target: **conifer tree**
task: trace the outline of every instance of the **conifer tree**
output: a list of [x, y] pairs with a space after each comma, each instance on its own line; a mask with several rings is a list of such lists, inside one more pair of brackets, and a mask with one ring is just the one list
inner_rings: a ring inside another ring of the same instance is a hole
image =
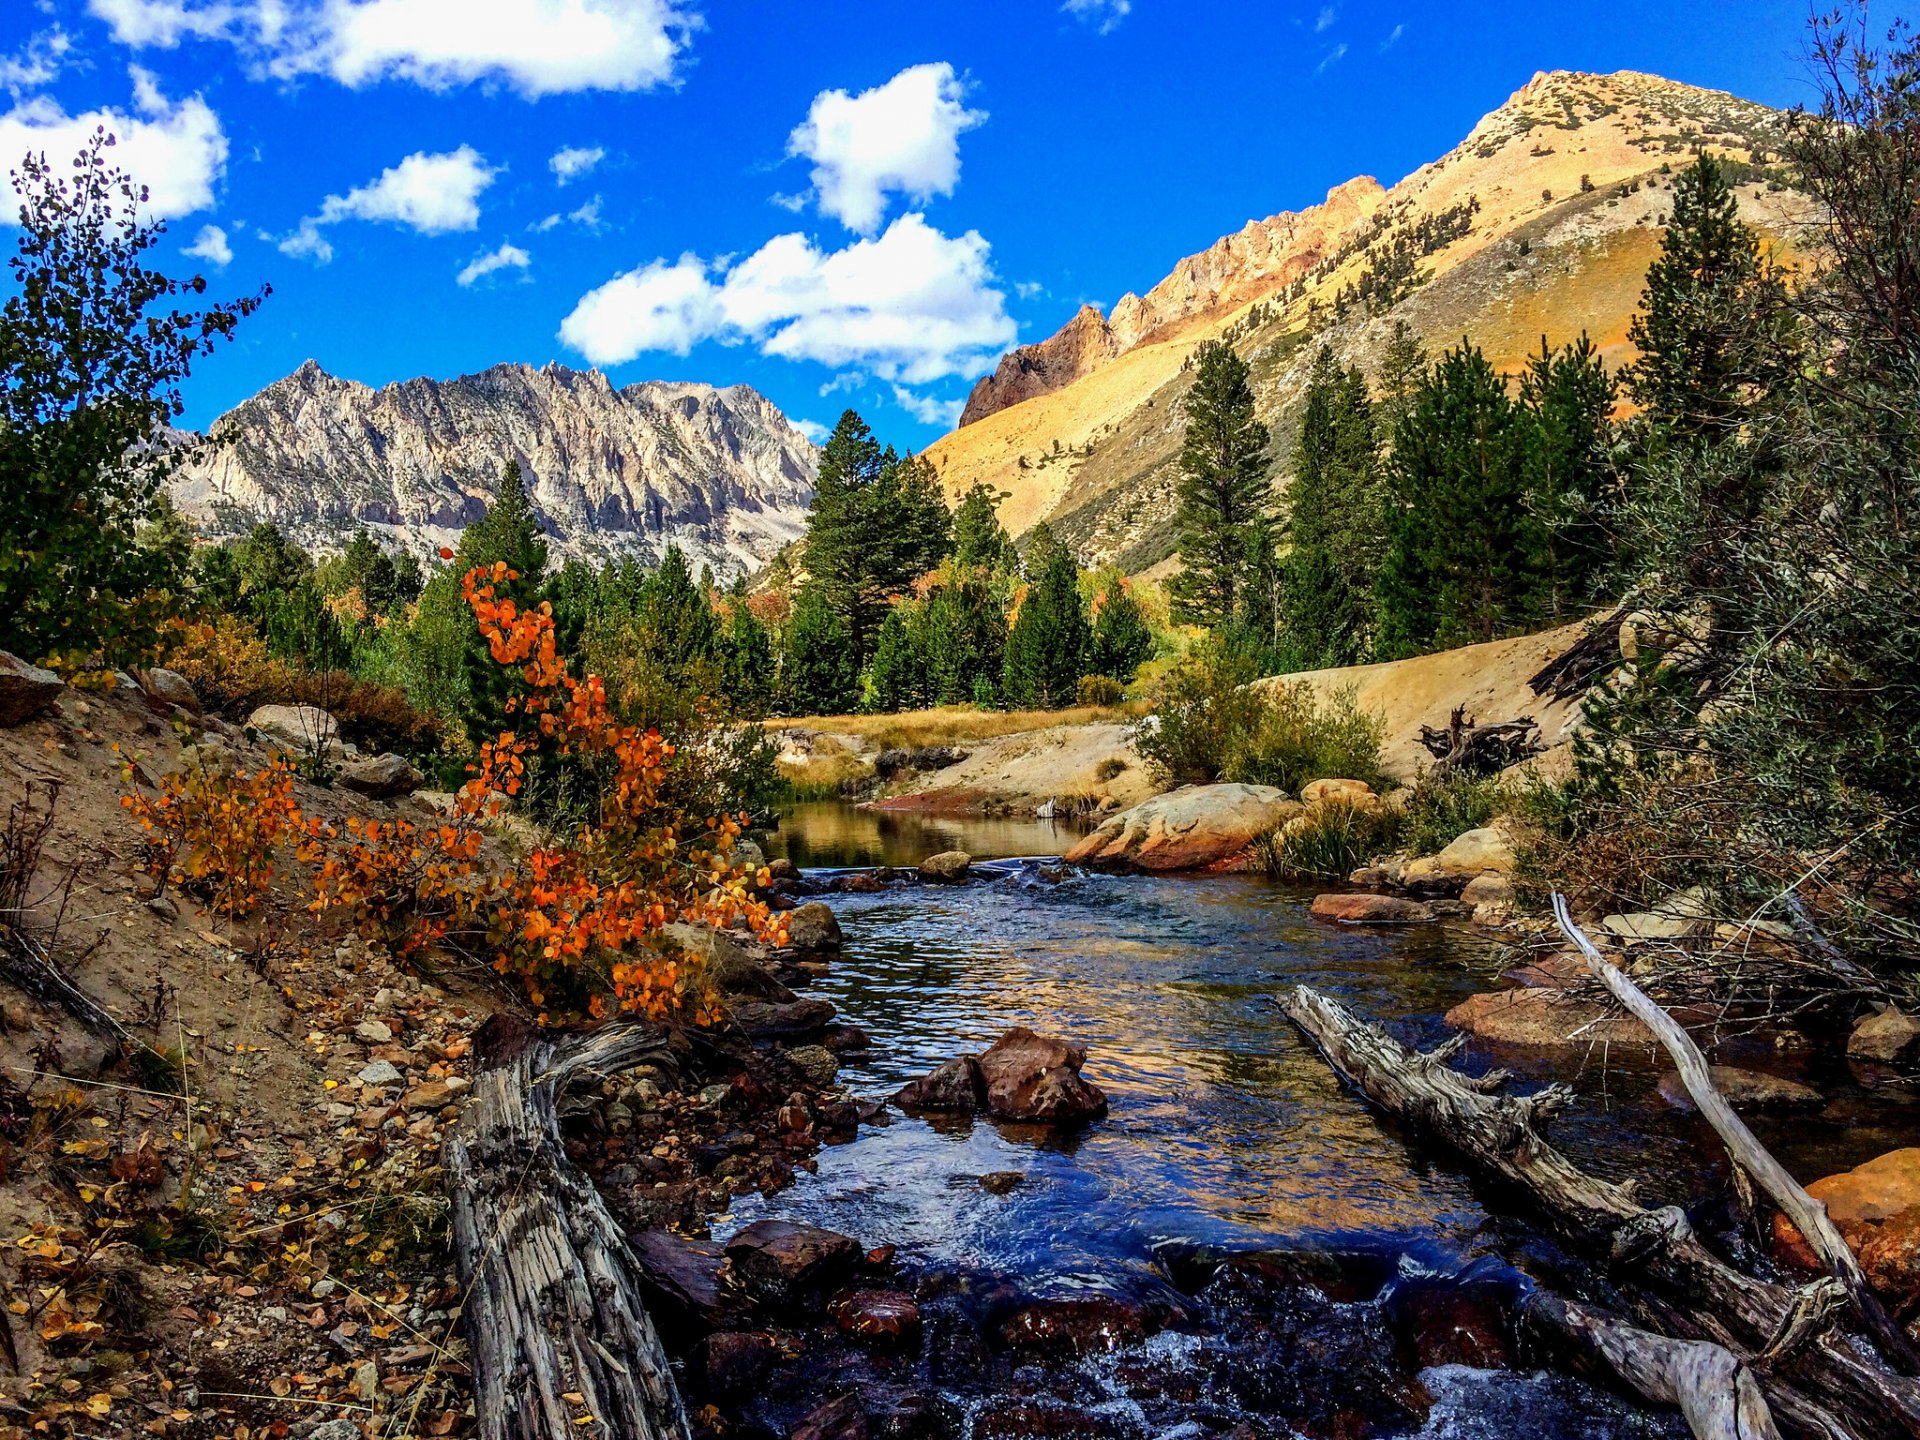
[[994, 570], [1009, 567], [1017, 560], [1011, 541], [998, 518], [998, 505], [1007, 497], [983, 482], [977, 483], [964, 494], [954, 511], [952, 520], [954, 559], [959, 565]]
[[[548, 558], [548, 547], [536, 518], [517, 461], [509, 459], [503, 467], [492, 502], [482, 518], [463, 532], [453, 562], [437, 581], [457, 602], [461, 593], [461, 577], [474, 567], [505, 563], [517, 578], [495, 584], [496, 593], [524, 608], [537, 603]], [[463, 601], [447, 617], [461, 629], [465, 697], [458, 713], [475, 741], [496, 735], [507, 725], [507, 700], [525, 688], [518, 672], [498, 664]]]
[[928, 701], [925, 658], [918, 643], [915, 608], [904, 604], [891, 608], [881, 626], [868, 676], [868, 708], [883, 714], [918, 708]]
[[1169, 588], [1179, 618], [1202, 625], [1221, 626], [1234, 616], [1245, 555], [1244, 528], [1266, 508], [1270, 493], [1269, 434], [1257, 417], [1246, 363], [1227, 345], [1209, 341], [1199, 348], [1194, 382], [1187, 395], [1187, 429], [1179, 461], [1178, 553], [1184, 567]]
[[748, 605], [744, 581], [737, 581], [730, 595], [727, 638], [723, 656], [723, 683], [727, 700], [737, 714], [755, 718], [765, 713], [772, 700], [776, 669], [776, 659], [769, 630]]
[[1291, 548], [1280, 579], [1279, 646], [1292, 666], [1309, 667], [1353, 664], [1370, 654], [1373, 595], [1380, 562], [1381, 467], [1371, 399], [1361, 371], [1339, 367], [1329, 347], [1323, 346], [1310, 373], [1300, 439], [1295, 449], [1295, 476], [1289, 495]]
[[669, 543], [658, 568], [646, 580], [640, 592], [637, 618], [643, 653], [657, 667], [665, 683], [675, 686], [709, 686], [717, 681], [721, 642], [720, 628], [709, 596], [694, 584], [679, 546]]
[[1527, 428], [1523, 452], [1527, 505], [1539, 524], [1544, 548], [1532, 607], [1542, 620], [1562, 624], [1592, 593], [1612, 550], [1601, 508], [1613, 473], [1611, 414], [1616, 401], [1616, 386], [1584, 331], [1578, 340], [1555, 352], [1543, 335], [1540, 349], [1521, 376], [1520, 397]]
[[1123, 684], [1131, 683], [1138, 669], [1153, 653], [1153, 637], [1145, 611], [1125, 576], [1116, 572], [1107, 577], [1098, 594], [1086, 662], [1087, 673], [1109, 676]]
[[1234, 618], [1227, 627], [1228, 638], [1262, 674], [1282, 668], [1279, 652], [1283, 581], [1273, 524], [1266, 516], [1258, 516], [1243, 531], [1243, 560], [1240, 593]]
[[1409, 408], [1427, 367], [1428, 357], [1420, 337], [1405, 320], [1396, 319], [1391, 333], [1382, 351], [1379, 370], [1376, 407], [1376, 432], [1381, 441], [1389, 441]]
[[979, 567], [963, 567], [957, 562], [942, 568], [920, 616], [920, 641], [926, 667], [929, 702], [944, 705], [977, 700], [984, 684], [988, 703], [992, 703], [1001, 678], [1008, 626], [1002, 583]]
[[1059, 708], [1073, 704], [1091, 632], [1078, 583], [1078, 568], [1071, 551], [1055, 537], [1044, 521], [1032, 534], [1027, 554], [1028, 589], [1008, 636], [1003, 669], [1002, 694], [1009, 705], [1028, 708]]
[[792, 715], [847, 714], [858, 706], [858, 676], [845, 621], [822, 586], [811, 583], [801, 586], [789, 618], [780, 675], [780, 703], [785, 712]]

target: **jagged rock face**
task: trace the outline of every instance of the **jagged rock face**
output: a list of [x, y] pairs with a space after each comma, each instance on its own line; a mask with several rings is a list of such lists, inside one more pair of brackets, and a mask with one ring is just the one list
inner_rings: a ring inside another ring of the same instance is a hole
[[456, 542], [460, 531], [480, 517], [505, 462], [517, 460], [549, 533], [556, 563], [563, 557], [656, 559], [668, 543], [678, 543], [695, 569], [709, 563], [722, 580], [755, 569], [803, 531], [819, 452], [772, 403], [748, 387], [650, 381], [616, 390], [601, 372], [504, 364], [450, 381], [416, 379], [379, 388], [334, 378], [311, 361], [214, 422], [209, 435], [223, 442], [185, 467], [172, 481], [175, 502], [209, 534], [233, 534], [268, 519], [312, 549], [336, 549], [361, 525], [421, 554]]
[[1096, 306], [1084, 305], [1066, 326], [1043, 342], [1014, 349], [1002, 357], [994, 372], [977, 382], [958, 421], [961, 426], [1029, 398], [1058, 390], [1089, 373], [1117, 354], [1119, 349], [1107, 321]]

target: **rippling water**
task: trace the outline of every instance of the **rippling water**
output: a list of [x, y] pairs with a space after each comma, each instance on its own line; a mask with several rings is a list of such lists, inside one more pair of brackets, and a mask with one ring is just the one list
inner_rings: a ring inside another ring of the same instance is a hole
[[[1446, 1034], [1441, 1015], [1498, 971], [1489, 943], [1463, 926], [1346, 932], [1308, 917], [1310, 893], [1251, 877], [1159, 879], [1075, 874], [1054, 884], [1030, 866], [997, 883], [833, 897], [846, 935], [846, 950], [817, 990], [873, 1035], [877, 1049], [841, 1073], [855, 1091], [880, 1097], [956, 1053], [980, 1050], [1016, 1023], [1083, 1041], [1091, 1053], [1084, 1073], [1109, 1093], [1111, 1115], [1075, 1136], [975, 1121], [901, 1119], [820, 1154], [818, 1172], [768, 1201], [742, 1201], [733, 1224], [776, 1213], [896, 1246], [913, 1263], [1013, 1274], [1041, 1292], [1159, 1288], [1154, 1251], [1168, 1241], [1246, 1248], [1331, 1243], [1397, 1250], [1417, 1263], [1449, 1268], [1493, 1247], [1488, 1212], [1454, 1166], [1428, 1155], [1346, 1092], [1275, 1008], [1275, 996], [1296, 982], [1327, 989], [1408, 1041], [1431, 1045]], [[1464, 1057], [1469, 1068], [1500, 1062], [1522, 1071], [1521, 1085], [1566, 1078], [1582, 1098], [1554, 1135], [1583, 1165], [1616, 1176], [1635, 1172], [1674, 1197], [1701, 1193], [1721, 1159], [1711, 1135], [1652, 1096], [1653, 1073], [1644, 1056], [1595, 1053]], [[909, 863], [939, 848], [1002, 854], [1064, 849], [1072, 835], [1031, 822], [929, 821], [828, 808], [791, 822], [779, 850], [820, 864]], [[1843, 1086], [1825, 1120], [1755, 1125], [1807, 1179], [1861, 1160], [1914, 1133], [1914, 1117]], [[986, 1194], [976, 1177], [1013, 1169], [1027, 1178], [1005, 1198]], [[1462, 1405], [1453, 1380], [1435, 1424]]]

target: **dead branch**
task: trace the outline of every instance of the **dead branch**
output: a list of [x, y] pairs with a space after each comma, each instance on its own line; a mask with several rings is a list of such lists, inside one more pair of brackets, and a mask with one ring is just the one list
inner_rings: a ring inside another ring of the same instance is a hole
[[1595, 621], [1583, 636], [1529, 679], [1529, 688], [1538, 696], [1556, 701], [1573, 699], [1584, 692], [1600, 676], [1621, 663], [1618, 638], [1620, 625], [1626, 613], [1623, 607]]
[[1452, 710], [1447, 728], [1442, 730], [1423, 725], [1419, 728], [1422, 745], [1436, 758], [1435, 774], [1491, 775], [1541, 750], [1537, 723], [1531, 718], [1523, 716], [1511, 721], [1481, 726], [1460, 707]]

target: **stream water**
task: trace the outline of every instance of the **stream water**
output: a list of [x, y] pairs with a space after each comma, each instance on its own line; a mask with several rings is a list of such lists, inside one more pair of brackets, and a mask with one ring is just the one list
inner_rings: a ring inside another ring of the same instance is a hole
[[[818, 1171], [772, 1198], [741, 1201], [728, 1226], [776, 1215], [899, 1246], [903, 1262], [926, 1273], [1015, 1277], [1024, 1294], [1109, 1295], [1171, 1307], [1186, 1319], [1130, 1354], [1086, 1362], [1076, 1414], [1104, 1404], [1117, 1436], [1207, 1436], [1238, 1415], [1258, 1434], [1286, 1434], [1304, 1422], [1271, 1388], [1229, 1374], [1250, 1341], [1174, 1292], [1182, 1256], [1211, 1252], [1360, 1253], [1403, 1281], [1494, 1268], [1510, 1288], [1528, 1283], [1507, 1265], [1528, 1242], [1492, 1214], [1459, 1171], [1388, 1126], [1341, 1086], [1275, 1008], [1275, 995], [1296, 982], [1324, 988], [1409, 1042], [1437, 1043], [1448, 1007], [1491, 982], [1500, 965], [1486, 939], [1455, 925], [1372, 932], [1341, 931], [1308, 918], [1309, 892], [1250, 877], [1160, 879], [1076, 874], [1050, 881], [1040, 866], [1016, 866], [998, 882], [832, 896], [847, 943], [817, 990], [873, 1035], [873, 1054], [849, 1058], [840, 1078], [862, 1094], [880, 1097], [956, 1053], [980, 1050], [1016, 1023], [1087, 1043], [1086, 1076], [1108, 1092], [1111, 1115], [1072, 1137], [997, 1124], [900, 1119], [819, 1154]], [[1468, 1068], [1507, 1064], [1528, 1084], [1567, 1079], [1581, 1097], [1553, 1134], [1574, 1159], [1603, 1175], [1639, 1174], [1661, 1198], [1697, 1198], [1713, 1189], [1720, 1154], [1703, 1127], [1659, 1101], [1644, 1057], [1604, 1052], [1496, 1056], [1468, 1051]], [[1508, 1364], [1486, 1369], [1444, 1365], [1419, 1376], [1432, 1406], [1414, 1405], [1399, 1426], [1375, 1416], [1366, 1433], [1596, 1437], [1683, 1434], [1684, 1429], [1584, 1385]], [[965, 848], [977, 856], [1059, 854], [1073, 834], [1041, 822], [934, 820], [825, 806], [792, 815], [770, 848], [805, 866], [908, 864], [938, 849]], [[1755, 1125], [1805, 1179], [1911, 1141], [1916, 1117], [1830, 1074], [1810, 1076], [1833, 1097], [1825, 1117]], [[1262, 1330], [1266, 1365], [1310, 1375], [1328, 1364], [1328, 1341]], [[1156, 1382], [1144, 1398], [1126, 1377], [1144, 1366], [1207, 1376], [1188, 1388]], [[987, 1194], [977, 1177], [1010, 1170], [1025, 1177], [1009, 1195]], [[1017, 1427], [968, 1433], [1081, 1433]]]

